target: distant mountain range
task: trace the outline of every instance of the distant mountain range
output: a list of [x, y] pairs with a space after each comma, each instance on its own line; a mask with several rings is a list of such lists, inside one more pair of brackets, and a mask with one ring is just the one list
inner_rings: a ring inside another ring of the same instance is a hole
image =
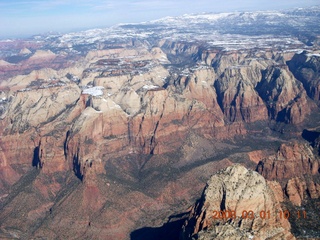
[[[25, 40], [19, 40], [19, 42], [31, 42], [38, 47], [41, 46], [54, 52], [64, 51], [71, 54], [86, 54], [89, 50], [98, 48], [99, 44], [120, 45], [131, 40], [146, 40], [152, 44], [160, 39], [167, 39], [183, 41], [201, 41], [214, 47], [222, 47], [230, 49], [235, 49], [259, 47], [278, 46], [286, 48], [291, 45], [295, 45], [300, 41], [310, 47], [320, 34], [320, 6], [315, 6], [308, 8], [300, 8], [288, 11], [269, 11], [247, 12], [213, 13], [191, 14], [186, 14], [179, 17], [167, 17], [157, 20], [140, 23], [135, 23], [119, 24], [109, 28], [90, 30], [65, 34], [55, 34], [37, 35]], [[13, 47], [9, 44], [18, 40], [2, 40], [0, 43], [0, 57], [9, 57], [18, 53], [17, 47]]]
[[35, 37], [35, 39], [54, 41], [56, 44], [71, 43], [75, 45], [80, 44], [88, 44], [98, 42], [119, 40], [126, 38], [137, 38], [141, 39], [162, 38], [176, 39], [190, 41], [190, 40], [197, 41], [214, 41], [222, 35], [235, 34], [250, 37], [261, 35], [274, 35], [278, 37], [307, 35], [313, 37], [320, 34], [320, 6], [303, 9], [299, 9], [288, 11], [270, 11], [218, 13], [188, 14], [178, 17], [166, 17], [161, 19], [148, 22], [133, 24], [120, 24], [110, 28], [102, 29], [96, 29], [80, 32], [67, 34], [42, 37]]

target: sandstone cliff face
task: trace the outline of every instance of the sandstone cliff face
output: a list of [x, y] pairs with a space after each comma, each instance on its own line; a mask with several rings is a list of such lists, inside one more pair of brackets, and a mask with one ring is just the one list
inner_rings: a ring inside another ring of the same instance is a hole
[[268, 106], [270, 117], [278, 121], [289, 122], [296, 124], [297, 123], [302, 122], [305, 116], [310, 113], [311, 110], [314, 105], [308, 101], [306, 93], [301, 83], [297, 81], [294, 77], [289, 71], [287, 67], [275, 67], [269, 68], [264, 72], [264, 81], [261, 81], [257, 87], [257, 90], [266, 102]]
[[[209, 180], [200, 200], [192, 209], [189, 218], [184, 226], [181, 239], [260, 239], [295, 239], [290, 232], [290, 225], [288, 221], [280, 218], [278, 212], [282, 210], [279, 203], [263, 177], [257, 173], [246, 169], [245, 167], [239, 165], [235, 165], [218, 172]], [[232, 218], [227, 215], [220, 218], [216, 213], [222, 211], [235, 211], [236, 217]], [[252, 215], [251, 219], [247, 218], [242, 214], [252, 210], [255, 216]], [[270, 211], [270, 218], [261, 218], [260, 212], [261, 213]]]
[[267, 109], [263, 101], [254, 88], [255, 88], [247, 74], [248, 72], [252, 74], [252, 72], [244, 70], [240, 67], [238, 68], [230, 68], [224, 71], [221, 78], [215, 83], [220, 99], [220, 103], [224, 113], [229, 122], [239, 121], [252, 122], [267, 119], [268, 115]]
[[310, 198], [312, 199], [316, 199], [320, 197], [319, 184], [316, 179], [319, 175], [319, 160], [315, 154], [311, 146], [304, 143], [299, 143], [294, 143], [281, 145], [276, 155], [267, 158], [260, 161], [257, 167], [257, 171], [263, 175], [266, 179], [278, 181], [282, 183], [283, 190], [290, 201], [297, 206], [301, 206], [303, 200]]
[[285, 192], [289, 199], [293, 204], [297, 206], [301, 206], [303, 200], [307, 199], [309, 197], [312, 199], [318, 199], [320, 196], [320, 184], [316, 182], [309, 178], [300, 177], [296, 177], [289, 180], [285, 188]]
[[83, 101], [79, 100], [80, 89], [75, 83], [69, 82], [59, 82], [51, 81], [42, 83], [41, 88], [33, 86], [27, 89], [21, 89], [18, 91], [9, 91], [6, 96], [6, 100], [3, 105], [4, 107], [1, 115], [0, 128], [1, 139], [0, 143], [1, 165], [5, 165], [2, 171], [3, 177], [1, 181], [11, 185], [30, 169], [32, 166], [40, 168], [45, 172], [67, 171], [69, 167], [65, 160], [64, 148], [65, 134], [69, 126], [84, 108]]
[[215, 84], [220, 101], [219, 103], [227, 119], [232, 122], [239, 121], [252, 122], [268, 118], [278, 120], [276, 121], [290, 122], [295, 124], [302, 122], [307, 114], [309, 114], [314, 105], [312, 102], [308, 101], [305, 90], [300, 82], [296, 80], [280, 57], [285, 57], [278, 53], [263, 54], [254, 52], [247, 52], [235, 51], [225, 54], [218, 54], [212, 62], [212, 64], [218, 76], [217, 80]]
[[180, 42], [168, 40], [164, 41], [160, 41], [160, 47], [170, 56], [176, 56], [173, 58], [169, 58], [169, 60], [171, 60], [175, 62], [176, 63], [188, 61], [189, 63], [193, 61], [192, 57], [193, 58], [197, 58], [199, 53], [201, 52], [201, 48], [202, 47], [197, 44], [190, 44], [186, 42]]
[[[302, 122], [311, 109], [302, 85], [291, 75], [288, 69], [273, 66], [280, 53], [235, 51], [228, 52], [208, 51], [204, 46], [166, 41], [161, 45], [162, 49], [156, 47], [149, 50], [142, 44], [135, 49], [118, 48], [114, 49], [91, 51], [74, 66], [57, 71], [49, 68], [34, 71], [27, 75], [17, 76], [1, 83], [2, 95], [6, 100], [0, 102], [1, 124], [5, 137], [2, 141], [2, 146], [19, 146], [20, 151], [11, 152], [7, 150], [2, 150], [6, 158], [20, 159], [22, 155], [26, 156], [25, 164], [32, 159], [42, 159], [39, 166], [43, 167], [43, 162], [55, 164], [53, 159], [59, 159], [55, 169], [77, 169], [78, 174], [82, 175], [82, 167], [88, 159], [100, 159], [105, 162], [112, 157], [122, 156], [130, 153], [159, 154], [173, 151], [183, 145], [186, 138], [192, 133], [211, 140], [216, 138], [223, 139], [247, 132], [243, 124], [271, 119], [295, 123]], [[187, 59], [193, 64], [199, 60], [210, 63], [210, 66], [201, 64], [185, 69], [186, 73], [181, 73], [179, 69], [174, 67], [168, 68], [163, 67], [162, 63], [169, 63], [171, 53], [183, 61]], [[82, 94], [80, 88], [90, 90], [90, 86], [102, 89], [98, 95]], [[33, 56], [46, 57], [47, 53], [39, 52]], [[23, 139], [28, 139], [27, 143], [22, 143]], [[48, 161], [44, 156], [50, 156]], [[59, 146], [56, 150], [53, 146]]]
[[219, 103], [226, 117], [229, 122], [238, 121], [252, 122], [268, 118], [266, 106], [258, 94], [255, 89], [257, 82], [262, 79], [261, 72], [265, 67], [264, 62], [258, 61], [245, 52], [238, 52], [237, 51], [224, 54], [218, 54], [216, 58], [212, 61], [212, 65], [217, 73], [218, 77], [215, 84], [219, 98]]
[[302, 53], [300, 54], [295, 54], [293, 58], [288, 62], [288, 65], [290, 69], [293, 73], [296, 78], [303, 83], [304, 86], [309, 97], [319, 102], [320, 98], [320, 82], [319, 78], [320, 70], [320, 57], [316, 54], [312, 54]]
[[279, 149], [276, 155], [268, 157], [267, 159], [263, 159], [257, 166], [257, 171], [264, 176], [267, 180], [277, 180], [288, 179], [293, 178], [297, 176], [301, 176], [305, 174], [318, 174], [319, 166], [319, 161], [316, 157], [313, 152], [312, 147], [307, 144], [303, 143], [294, 142], [289, 144], [282, 144]]

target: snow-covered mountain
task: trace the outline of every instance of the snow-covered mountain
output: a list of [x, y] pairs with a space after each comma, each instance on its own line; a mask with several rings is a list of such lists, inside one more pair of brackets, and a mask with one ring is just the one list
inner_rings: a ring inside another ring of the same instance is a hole
[[316, 36], [320, 34], [320, 7], [313, 7], [305, 9], [297, 9], [289, 11], [269, 11], [247, 12], [217, 13], [187, 14], [177, 17], [166, 17], [161, 19], [148, 22], [139, 23], [121, 24], [110, 28], [102, 29], [96, 29], [80, 32], [61, 35], [48, 36], [44, 39], [51, 41], [54, 40], [58, 46], [85, 44], [90, 44], [98, 42], [112, 41], [117, 40], [121, 42], [121, 40], [136, 38], [142, 39], [157, 38], [174, 38], [182, 40], [214, 40], [218, 38], [229, 39], [228, 34], [246, 36], [241, 38], [236, 36], [237, 40], [252, 38], [259, 36], [274, 35], [278, 38], [306, 35]]
[[[320, 28], [320, 6], [306, 8], [299, 8], [288, 11], [268, 11], [246, 12], [214, 13], [188, 14], [176, 17], [166, 17], [153, 21], [138, 23], [123, 23], [109, 28], [95, 29], [65, 34], [53, 34], [34, 36], [26, 41], [42, 45], [42, 48], [51, 50], [55, 53], [63, 52], [69, 54], [84, 55], [93, 49], [99, 49], [118, 46], [126, 46], [135, 44], [139, 41], [144, 41], [151, 45], [165, 39], [193, 42], [198, 41], [208, 44], [214, 47], [221, 47], [228, 50], [233, 49], [238, 49], [274, 47], [280, 47], [286, 49], [293, 49], [311, 46], [315, 43], [319, 42]], [[13, 55], [17, 54], [14, 49], [10, 48], [2, 52], [0, 57]]]

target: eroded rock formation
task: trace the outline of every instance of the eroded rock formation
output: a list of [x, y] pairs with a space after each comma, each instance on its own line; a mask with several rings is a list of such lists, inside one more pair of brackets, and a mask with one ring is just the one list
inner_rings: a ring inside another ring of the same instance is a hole
[[257, 167], [257, 171], [263, 175], [266, 179], [278, 181], [282, 183], [283, 190], [288, 198], [294, 205], [301, 206], [303, 200], [308, 199], [306, 198], [316, 199], [320, 197], [319, 184], [317, 180], [319, 173], [319, 160], [313, 148], [308, 144], [295, 142], [290, 144], [282, 144], [279, 149], [276, 155], [267, 158], [260, 161]]
[[[295, 239], [290, 232], [290, 225], [288, 221], [280, 218], [279, 213], [282, 209], [273, 192], [269, 187], [265, 179], [256, 172], [248, 170], [244, 167], [240, 165], [235, 165], [220, 171], [213, 175], [208, 182], [201, 198], [192, 209], [189, 217], [183, 228], [181, 239], [200, 239], [204, 240], [208, 239]], [[250, 217], [246, 214], [252, 210]]]
[[312, 147], [306, 143], [302, 143], [294, 142], [287, 144], [282, 144], [276, 154], [260, 161], [257, 167], [257, 171], [263, 175], [266, 179], [271, 180], [277, 180], [288, 179], [293, 178], [297, 176], [301, 176], [305, 174], [317, 174], [319, 169], [319, 161], [315, 155], [314, 155]]
[[320, 84], [319, 80], [320, 66], [320, 58], [319, 54], [310, 54], [304, 53], [306, 54], [296, 54], [288, 63], [288, 65], [291, 71], [292, 71], [296, 78], [302, 82], [310, 98], [315, 99], [313, 100], [319, 101], [320, 99]]
[[[266, 129], [270, 120], [293, 124], [302, 124], [312, 110], [318, 108], [307, 96], [304, 85], [295, 78], [284, 64], [292, 57], [278, 50], [241, 50], [223, 51], [219, 49], [208, 49], [202, 44], [165, 40], [152, 46], [144, 41], [129, 44], [108, 49], [90, 50], [83, 56], [78, 56], [69, 62], [63, 52], [21, 51], [27, 58], [14, 65], [2, 60], [0, 70], [12, 67], [8, 74], [15, 75], [0, 83], [0, 199], [6, 202], [4, 213], [7, 217], [3, 229], [16, 225], [28, 234], [18, 236], [43, 236], [47, 234], [45, 225], [57, 232], [50, 232], [52, 238], [59, 236], [58, 229], [63, 229], [64, 238], [87, 232], [86, 236], [93, 237], [98, 230], [101, 235], [108, 234], [110, 238], [125, 239], [129, 231], [134, 229], [139, 218], [144, 218], [143, 207], [156, 214], [158, 208], [165, 211], [183, 202], [187, 206], [192, 188], [200, 189], [203, 179], [198, 180], [199, 172], [207, 176], [212, 174], [210, 166], [215, 170], [233, 163], [226, 158], [235, 147], [231, 144], [216, 142], [231, 139], [236, 136], [245, 136], [250, 130], [250, 124], [258, 123]], [[262, 161], [261, 173], [269, 180], [296, 177], [294, 166], [309, 174], [316, 173], [318, 166], [307, 147], [294, 147], [283, 146], [278, 154]], [[297, 204], [305, 193], [317, 196], [318, 186], [314, 182], [299, 186], [293, 179], [287, 186], [285, 193]], [[233, 221], [234, 226], [240, 225], [246, 231], [256, 231], [260, 223], [257, 219], [253, 221]], [[269, 224], [288, 231], [287, 227], [277, 220], [268, 220], [260, 236], [269, 232]], [[277, 183], [270, 183], [278, 201], [282, 199]], [[31, 203], [27, 209], [15, 209], [23, 198]], [[261, 193], [270, 190], [262, 179], [258, 185]], [[259, 151], [249, 157], [254, 161], [264, 154]], [[147, 186], [150, 181], [160, 189], [158, 193]], [[275, 205], [274, 198], [263, 195], [263, 199]], [[222, 163], [207, 163], [213, 155]], [[172, 176], [181, 176], [181, 182], [170, 181]], [[130, 199], [124, 202], [116, 202], [120, 195]], [[121, 223], [111, 219], [114, 215], [122, 216]], [[31, 190], [19, 195], [24, 186], [28, 186]], [[242, 209], [248, 207], [235, 196]], [[66, 227], [71, 222], [75, 223], [69, 233]], [[237, 231], [230, 223], [224, 227]], [[111, 222], [106, 229], [104, 218]], [[111, 205], [117, 207], [113, 212], [108, 209]], [[292, 163], [281, 161], [292, 157]], [[18, 190], [10, 190], [16, 182]], [[30, 71], [36, 63], [39, 69]], [[241, 169], [239, 176], [245, 180]], [[130, 208], [131, 198], [135, 207]], [[250, 172], [250, 176], [255, 179], [256, 175]], [[191, 189], [186, 189], [185, 181]], [[26, 231], [34, 225], [31, 232]], [[39, 206], [35, 201], [40, 198]], [[140, 226], [145, 226], [141, 219]], [[164, 180], [166, 185], [160, 186]]]

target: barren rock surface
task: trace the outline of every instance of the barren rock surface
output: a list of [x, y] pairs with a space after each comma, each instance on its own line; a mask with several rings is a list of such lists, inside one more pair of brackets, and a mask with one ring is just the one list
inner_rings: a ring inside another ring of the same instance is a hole
[[319, 168], [319, 160], [314, 153], [312, 147], [308, 144], [295, 142], [288, 144], [282, 144], [279, 149], [276, 155], [264, 159], [259, 163], [257, 168], [258, 172], [262, 174], [266, 179], [271, 180], [277, 180], [293, 178], [297, 176], [301, 176], [304, 174], [318, 174]]
[[[183, 229], [182, 239], [256, 239], [295, 239], [290, 232], [290, 225], [288, 221], [280, 218], [278, 212], [282, 210], [273, 192], [269, 187], [266, 181], [262, 176], [255, 172], [248, 170], [244, 167], [239, 165], [235, 165], [220, 171], [213, 175], [207, 183], [207, 185], [201, 198], [193, 208], [189, 217]], [[235, 217], [229, 217], [230, 211], [234, 211]], [[225, 211], [227, 215], [217, 214], [221, 211]], [[248, 211], [252, 211], [250, 217], [247, 216]], [[265, 217], [265, 213], [270, 216]]]

